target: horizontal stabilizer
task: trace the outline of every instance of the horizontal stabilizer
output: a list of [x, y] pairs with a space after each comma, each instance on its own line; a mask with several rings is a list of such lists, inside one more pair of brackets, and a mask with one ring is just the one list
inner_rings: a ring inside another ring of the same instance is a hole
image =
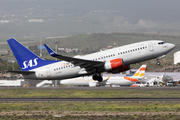
[[21, 74], [26, 74], [26, 75], [35, 73], [35, 71], [16, 71], [10, 70], [5, 72], [9, 72]]

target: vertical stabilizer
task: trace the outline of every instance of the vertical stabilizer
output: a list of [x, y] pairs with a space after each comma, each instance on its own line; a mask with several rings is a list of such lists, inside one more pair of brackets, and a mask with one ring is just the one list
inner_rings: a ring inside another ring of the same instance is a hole
[[144, 77], [145, 72], [146, 68], [146, 65], [142, 65], [136, 72], [132, 77], [135, 78], [139, 78]]
[[32, 70], [36, 68], [41, 67], [45, 65], [46, 65], [57, 62], [59, 61], [52, 61], [44, 60], [40, 58], [35, 54], [28, 49], [20, 43], [14, 39], [12, 38], [8, 40], [7, 41], [14, 55], [20, 66], [22, 70], [23, 71], [27, 71]]

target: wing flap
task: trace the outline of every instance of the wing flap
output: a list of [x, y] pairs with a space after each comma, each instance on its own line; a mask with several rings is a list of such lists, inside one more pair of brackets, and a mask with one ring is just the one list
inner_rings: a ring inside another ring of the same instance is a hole
[[10, 72], [20, 74], [26, 74], [27, 75], [35, 73], [35, 71], [16, 71], [10, 70], [5, 72]]

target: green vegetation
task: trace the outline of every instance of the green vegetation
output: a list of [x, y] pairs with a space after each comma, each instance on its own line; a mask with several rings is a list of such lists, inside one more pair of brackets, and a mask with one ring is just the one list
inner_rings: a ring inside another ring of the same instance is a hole
[[[100, 119], [148, 119], [146, 118], [153, 119], [180, 119], [179, 115], [180, 111], [180, 101], [175, 102], [163, 101], [160, 102], [156, 101], [149, 102], [135, 101], [123, 101], [125, 102], [113, 101], [112, 102], [106, 101], [97, 102], [83, 101], [80, 102], [76, 101], [70, 102], [65, 101], [57, 102], [50, 102], [1, 102], [0, 107], [0, 120], [3, 119], [79, 119], [91, 119], [89, 120], [95, 119], [99, 120]], [[118, 88], [106, 90], [101, 89], [93, 90], [92, 89], [86, 90], [82, 88], [76, 89], [52, 89], [54, 88], [45, 89], [18, 88], [11, 89], [7, 88], [0, 88], [0, 94], [1, 98], [33, 98], [37, 97], [42, 98], [78, 98], [105, 98], [109, 97], [114, 98], [143, 98], [141, 97], [150, 98], [177, 98], [180, 96], [180, 92], [176, 88], [171, 90], [164, 89], [156, 90], [152, 89], [134, 88], [126, 88], [124, 89]]]
[[159, 119], [166, 118], [164, 119], [174, 118], [179, 119], [178, 113], [180, 112], [180, 102], [88, 102], [84, 101], [86, 102], [16, 102], [18, 103], [10, 102], [2, 102], [0, 105], [0, 118], [3, 119], [9, 119], [13, 117], [13, 119], [27, 119], [31, 118], [42, 119], [95, 119], [93, 118], [100, 119], [126, 119], [124, 118], [131, 119], [137, 119], [148, 118]]
[[140, 102], [136, 101], [132, 102], [131, 101], [125, 102], [107, 102], [109, 101], [93, 102], [84, 101], [76, 102], [67, 102], [63, 101], [65, 102], [15, 102], [17, 103], [11, 102], [2, 102], [0, 105], [0, 109], [1, 113], [0, 114], [3, 112], [18, 111], [29, 111], [41, 110], [46, 111], [46, 110], [50, 111], [54, 110], [61, 111], [88, 111], [101, 112], [110, 111], [110, 113], [113, 112], [117, 111], [120, 112], [180, 112], [180, 102]]
[[14, 62], [14, 63], [7, 60], [4, 60], [0, 59], [0, 71], [1, 73], [5, 73], [7, 69], [8, 70], [12, 70], [15, 69], [16, 70], [20, 70], [20, 68], [17, 62]]
[[144, 89], [140, 89], [136, 88], [130, 89], [117, 89], [119, 88], [112, 90], [106, 90], [98, 89], [100, 90], [84, 89], [76, 89], [78, 90], [70, 89], [28, 89], [30, 88], [24, 89], [19, 88], [15, 89], [10, 89], [6, 88], [8, 89], [0, 89], [0, 98], [109, 98], [107, 97], [114, 98], [179, 98], [180, 94], [180, 91], [175, 89], [173, 90], [162, 90]]

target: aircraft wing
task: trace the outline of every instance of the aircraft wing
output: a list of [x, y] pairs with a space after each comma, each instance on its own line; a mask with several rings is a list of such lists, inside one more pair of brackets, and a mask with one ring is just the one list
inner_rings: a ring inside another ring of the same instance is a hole
[[35, 71], [16, 71], [10, 70], [5, 72], [10, 72], [14, 73], [23, 74], [29, 75], [30, 74], [35, 73]]
[[57, 58], [71, 63], [75, 65], [80, 66], [83, 68], [85, 68], [92, 67], [90, 68], [100, 67], [104, 65], [104, 62], [99, 61], [95, 61], [83, 59], [70, 57], [57, 54], [49, 47], [45, 44], [44, 45], [51, 56]]

